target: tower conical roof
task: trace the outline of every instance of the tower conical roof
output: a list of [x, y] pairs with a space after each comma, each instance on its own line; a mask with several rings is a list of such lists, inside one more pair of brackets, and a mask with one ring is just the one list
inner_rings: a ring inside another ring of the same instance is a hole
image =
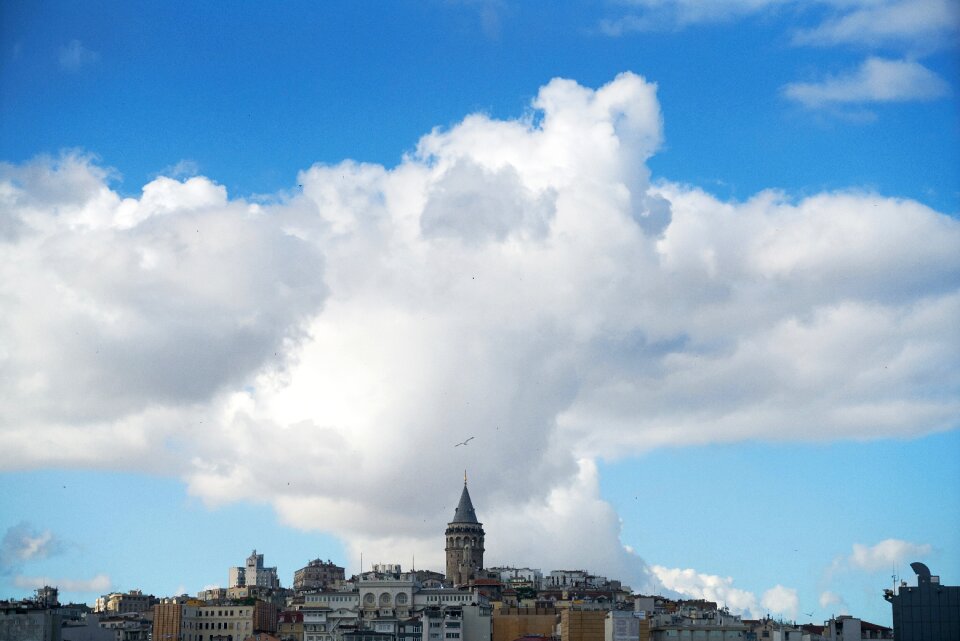
[[462, 523], [477, 524], [478, 522], [476, 515], [467, 487], [465, 482], [460, 499], [455, 511], [454, 517], [451, 523]]

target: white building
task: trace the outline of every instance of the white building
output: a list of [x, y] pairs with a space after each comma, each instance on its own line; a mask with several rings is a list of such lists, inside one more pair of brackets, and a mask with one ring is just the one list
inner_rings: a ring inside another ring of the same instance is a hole
[[424, 588], [414, 572], [403, 572], [400, 565], [375, 565], [373, 571], [364, 573], [353, 583], [344, 584], [342, 589], [306, 594], [302, 606], [305, 641], [342, 641], [346, 638], [376, 641], [489, 641], [491, 630], [491, 610], [486, 598], [471, 589]]
[[228, 573], [228, 588], [245, 587], [255, 586], [274, 589], [278, 589], [280, 585], [276, 567], [264, 567], [264, 554], [257, 554], [255, 548], [252, 553], [246, 560], [245, 566], [231, 567]]
[[506, 586], [517, 587], [529, 587], [539, 591], [543, 586], [543, 575], [540, 569], [505, 567], [487, 568], [487, 571], [498, 575], [498, 580]]

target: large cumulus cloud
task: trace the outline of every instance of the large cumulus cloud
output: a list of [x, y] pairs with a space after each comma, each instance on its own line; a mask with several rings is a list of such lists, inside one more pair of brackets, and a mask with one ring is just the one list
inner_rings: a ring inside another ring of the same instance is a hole
[[[656, 86], [629, 73], [596, 90], [557, 79], [541, 89], [528, 115], [504, 122], [480, 114], [428, 134], [393, 168], [351, 161], [311, 167], [296, 177], [302, 188], [260, 206], [232, 198], [209, 178], [155, 179], [136, 200], [119, 197], [100, 166], [78, 155], [3, 168], [0, 264], [2, 406], [16, 408], [0, 415], [0, 464], [9, 469], [63, 463], [126, 468], [147, 452], [156, 471], [180, 475], [204, 501], [269, 501], [289, 525], [331, 531], [368, 554], [442, 567], [436, 531], [452, 514], [459, 474], [468, 467], [479, 512], [488, 526], [489, 561], [551, 565], [567, 558], [649, 588], [656, 576], [618, 541], [619, 521], [597, 491], [595, 458], [627, 456], [664, 444], [762, 439], [837, 439], [920, 434], [957, 426], [959, 341], [953, 326], [960, 310], [960, 224], [918, 203], [853, 191], [797, 199], [767, 191], [745, 202], [723, 202], [690, 186], [651, 181], [645, 162], [662, 142]], [[583, 540], [595, 542], [591, 558], [583, 558]]]

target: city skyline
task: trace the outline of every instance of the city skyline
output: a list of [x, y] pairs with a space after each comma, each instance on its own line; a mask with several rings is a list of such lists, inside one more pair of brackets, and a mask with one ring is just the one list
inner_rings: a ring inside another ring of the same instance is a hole
[[117, 588], [167, 595], [227, 583], [225, 573], [256, 547], [278, 568], [283, 585], [310, 558], [330, 558], [355, 574], [360, 559], [444, 569], [443, 528], [454, 511], [464, 467], [486, 535], [485, 564], [584, 569], [623, 580], [638, 592], [668, 592], [720, 601], [740, 613], [819, 621], [844, 612], [889, 625], [882, 589], [920, 560], [953, 584], [960, 582], [960, 474], [955, 463], [960, 447], [960, 138], [957, 43], [960, 9], [946, 0], [738, 1], [703, 6], [686, 0], [552, 3], [432, 2], [245, 5], [229, 13], [197, 3], [4, 3], [0, 13], [0, 595], [22, 596], [47, 579], [84, 602]]

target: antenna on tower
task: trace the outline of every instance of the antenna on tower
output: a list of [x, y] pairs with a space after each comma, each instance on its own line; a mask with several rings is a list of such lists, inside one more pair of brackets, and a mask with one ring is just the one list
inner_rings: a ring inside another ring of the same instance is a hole
[[467, 484], [467, 472], [465, 468], [464, 473], [464, 485], [466, 488]]

